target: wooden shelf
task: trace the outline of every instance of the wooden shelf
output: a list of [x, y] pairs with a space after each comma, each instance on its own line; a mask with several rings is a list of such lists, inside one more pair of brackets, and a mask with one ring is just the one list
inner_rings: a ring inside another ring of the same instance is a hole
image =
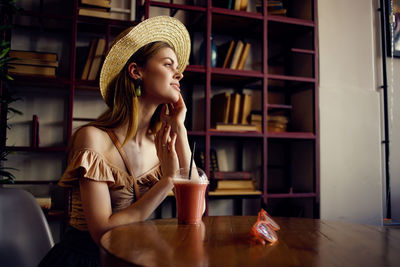
[[33, 86], [37, 86], [52, 87], [59, 87], [57, 88], [69, 86], [72, 82], [68, 78], [62, 77], [51, 77], [39, 76], [27, 75], [11, 74], [9, 75], [13, 77], [14, 80], [10, 83], [17, 84], [25, 84]]
[[67, 212], [62, 210], [44, 210], [44, 213], [47, 219], [50, 220], [66, 220], [67, 218]]
[[156, 1], [149, 1], [149, 5], [153, 6], [154, 7], [161, 7], [165, 8], [182, 10], [193, 11], [204, 12], [206, 11], [206, 7], [205, 7], [194, 5], [175, 4], [162, 2]]
[[208, 195], [211, 196], [261, 196], [262, 194], [262, 192], [257, 190], [245, 190], [235, 189], [231, 190], [225, 189], [227, 190], [209, 191]]
[[22, 181], [14, 181], [14, 184], [17, 185], [42, 185], [53, 184], [57, 184], [58, 182], [58, 180], [29, 180], [26, 180]]
[[77, 22], [77, 23], [82, 24], [82, 23], [89, 24], [93, 24], [118, 27], [123, 27], [125, 28], [133, 26], [137, 24], [139, 22], [135, 21], [128, 21], [113, 19], [102, 18], [86, 16], [78, 15]]
[[22, 10], [21, 13], [21, 15], [25, 16], [29, 16], [33, 17], [50, 19], [63, 20], [68, 20], [72, 21], [73, 18], [72, 15], [67, 15], [51, 13], [42, 12], [30, 10]]
[[210, 129], [210, 136], [218, 136], [235, 137], [254, 138], [259, 138], [263, 137], [263, 134], [259, 132], [256, 131], [252, 132], [245, 132], [223, 131], [212, 129]]
[[314, 50], [306, 49], [295, 48], [291, 48], [291, 52], [295, 53], [310, 54], [314, 55], [315, 53], [315, 51]]
[[308, 139], [312, 140], [316, 138], [315, 134], [311, 133], [301, 132], [268, 132], [267, 135], [268, 138], [285, 139]]
[[267, 198], [312, 198], [317, 197], [317, 193], [272, 193], [274, 194], [268, 193], [267, 196]]
[[268, 21], [278, 22], [283, 23], [297, 25], [311, 27], [315, 27], [315, 23], [314, 21], [301, 19], [288, 17], [282, 16], [272, 15], [268, 15], [267, 18]]
[[191, 136], [205, 136], [206, 134], [206, 132], [204, 131], [188, 131], [188, 135]]
[[53, 152], [62, 153], [66, 153], [68, 147], [64, 146], [44, 147], [35, 147], [15, 146], [8, 146], [4, 148], [6, 151], [25, 152], [44, 153]]
[[289, 81], [305, 82], [312, 83], [316, 83], [317, 81], [317, 79], [316, 78], [308, 77], [290, 76], [286, 75], [273, 74], [269, 74], [267, 75], [268, 79], [273, 79]]
[[261, 13], [257, 12], [240, 11], [223, 8], [217, 7], [212, 7], [211, 10], [212, 13], [226, 15], [238, 17], [254, 19], [263, 20], [263, 16]]
[[269, 111], [270, 110], [288, 110], [292, 109], [292, 105], [275, 104], [269, 104], [267, 106]]

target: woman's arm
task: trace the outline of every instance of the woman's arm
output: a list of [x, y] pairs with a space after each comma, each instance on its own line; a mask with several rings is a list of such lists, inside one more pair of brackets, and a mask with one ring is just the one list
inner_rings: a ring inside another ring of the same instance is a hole
[[89, 231], [94, 241], [99, 244], [101, 236], [108, 230], [117, 226], [146, 220], [151, 214], [161, 203], [172, 189], [173, 187], [172, 180], [168, 177], [164, 177], [148, 191], [136, 202], [124, 210], [112, 214], [111, 203], [108, 186], [105, 182], [99, 182], [86, 179], [81, 179], [80, 184], [82, 203]]
[[80, 179], [80, 188], [82, 204], [90, 234], [95, 242], [99, 243], [101, 237], [107, 230], [120, 225], [146, 220], [165, 198], [173, 188], [172, 179], [175, 172], [179, 167], [177, 155], [175, 149], [177, 135], [173, 133], [171, 135], [171, 127], [164, 124], [162, 130], [155, 136], [155, 144], [157, 151], [157, 155], [160, 160], [163, 177], [135, 203], [123, 210], [113, 214], [109, 191], [107, 183], [89, 180], [84, 178]]
[[189, 168], [190, 164], [191, 155], [191, 151], [189, 143], [186, 129], [184, 123], [186, 115], [187, 109], [185, 104], [181, 95], [180, 94], [179, 99], [176, 103], [169, 104], [169, 115], [166, 115], [166, 109], [164, 106], [161, 112], [162, 120], [172, 126], [172, 131], [177, 134], [176, 148], [177, 156], [178, 154], [179, 164], [180, 168]]

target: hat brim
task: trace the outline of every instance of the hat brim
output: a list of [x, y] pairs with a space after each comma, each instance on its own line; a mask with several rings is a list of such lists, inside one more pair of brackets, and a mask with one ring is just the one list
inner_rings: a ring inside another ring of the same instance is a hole
[[140, 23], [131, 30], [123, 37], [114, 44], [109, 51], [104, 61], [100, 75], [100, 88], [101, 94], [104, 100], [106, 99], [108, 87], [109, 85], [123, 68], [131, 56], [139, 49], [145, 45], [157, 41], [163, 41], [169, 44], [175, 51], [177, 58], [179, 71], [183, 72], [188, 63], [191, 47], [190, 36], [185, 26], [177, 19], [167, 16], [159, 16], [150, 18]]

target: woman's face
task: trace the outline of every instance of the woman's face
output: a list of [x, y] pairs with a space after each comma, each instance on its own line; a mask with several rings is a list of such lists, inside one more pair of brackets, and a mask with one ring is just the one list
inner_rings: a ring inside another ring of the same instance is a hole
[[151, 99], [160, 103], [176, 103], [179, 99], [180, 89], [180, 85], [179, 81], [184, 77], [178, 70], [178, 64], [176, 54], [171, 48], [166, 47], [160, 49], [154, 56], [149, 59], [142, 72], [143, 88], [143, 97], [151, 97]]

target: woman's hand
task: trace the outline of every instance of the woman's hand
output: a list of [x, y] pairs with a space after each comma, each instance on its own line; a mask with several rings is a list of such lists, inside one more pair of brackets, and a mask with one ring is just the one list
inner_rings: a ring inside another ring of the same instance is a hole
[[191, 151], [189, 145], [187, 133], [184, 123], [186, 115], [187, 109], [182, 97], [182, 95], [179, 95], [179, 99], [176, 103], [168, 104], [169, 113], [167, 116], [165, 105], [161, 110], [161, 121], [168, 124], [172, 126], [172, 131], [177, 134], [176, 147], [176, 152], [179, 160], [179, 164], [180, 168], [188, 168], [190, 164]]
[[161, 165], [161, 169], [164, 177], [173, 177], [175, 173], [179, 168], [179, 163], [178, 158], [175, 147], [176, 140], [177, 134], [171, 131], [171, 126], [167, 124], [163, 123], [161, 128], [156, 135], [155, 139], [155, 143], [158, 157], [160, 161]]
[[179, 99], [176, 103], [172, 103], [168, 104], [168, 108], [169, 112], [168, 116], [166, 113], [166, 108], [165, 104], [162, 108], [161, 113], [161, 120], [165, 123], [171, 125], [172, 129], [173, 132], [178, 133], [181, 128], [184, 127], [184, 123], [186, 115], [187, 109], [182, 97], [180, 93], [179, 98]]

